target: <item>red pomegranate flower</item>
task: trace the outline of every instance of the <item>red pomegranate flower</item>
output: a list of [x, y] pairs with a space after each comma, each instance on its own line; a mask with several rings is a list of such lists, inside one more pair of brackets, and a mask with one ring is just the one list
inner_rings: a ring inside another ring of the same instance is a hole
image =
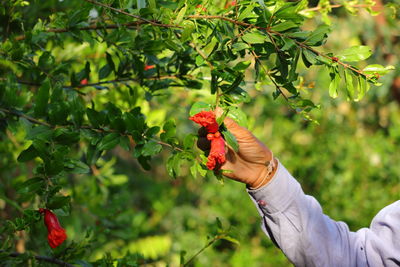
[[65, 230], [61, 226], [55, 214], [49, 210], [47, 209], [40, 208], [39, 211], [42, 214], [44, 214], [44, 222], [47, 228], [48, 232], [48, 242], [50, 246], [50, 247], [55, 248], [60, 245], [66, 240], [67, 236]]
[[202, 111], [189, 118], [189, 119], [202, 126], [206, 128], [207, 132], [211, 133], [215, 133], [217, 132], [219, 128], [218, 123], [217, 123], [215, 114], [211, 111]]
[[208, 133], [206, 138], [211, 141], [211, 147], [210, 152], [208, 158], [207, 165], [206, 163], [208, 169], [212, 170], [221, 165], [226, 161], [225, 154], [225, 141], [219, 131], [219, 126], [216, 120], [215, 114], [211, 111], [201, 111], [193, 116], [189, 118], [189, 119], [202, 126], [205, 127]]
[[208, 169], [213, 170], [216, 166], [220, 166], [221, 165], [226, 161], [225, 154], [225, 141], [219, 132], [214, 133], [216, 134], [209, 134], [207, 135], [207, 139], [211, 141], [211, 147], [210, 152], [208, 158], [207, 164], [206, 164]]
[[155, 68], [155, 65], [145, 65], [144, 69], [145, 71]]

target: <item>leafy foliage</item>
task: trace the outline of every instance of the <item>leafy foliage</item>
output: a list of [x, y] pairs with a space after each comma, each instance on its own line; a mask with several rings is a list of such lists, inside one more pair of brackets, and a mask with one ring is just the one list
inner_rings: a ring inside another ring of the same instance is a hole
[[[241, 106], [247, 110], [254, 104], [264, 110], [250, 109], [252, 114], [266, 121], [268, 113], [287, 128], [282, 135], [283, 140], [294, 138], [299, 130], [295, 125], [303, 125], [305, 135], [312, 135], [319, 130], [338, 125], [327, 113], [314, 115], [321, 123], [321, 128], [290, 116], [296, 113], [308, 120], [315, 120], [311, 113], [327, 100], [312, 97], [304, 81], [304, 74], [315, 71], [311, 66], [318, 66], [325, 79], [318, 93], [358, 101], [366, 95], [371, 85], [379, 85], [378, 79], [394, 68], [377, 64], [375, 58], [365, 67], [359, 63], [374, 55], [369, 47], [358, 44], [333, 53], [320, 51], [332, 30], [328, 14], [333, 7], [328, 1], [321, 1], [317, 9], [309, 8], [308, 1], [186, 1], [51, 1], [31, 2], [9, 0], [0, 8], [1, 24], [0, 63], [0, 180], [3, 186], [0, 190], [1, 206], [7, 220], [0, 230], [1, 258], [11, 264], [22, 264], [32, 258], [29, 253], [10, 257], [19, 234], [27, 250], [83, 266], [100, 265], [136, 266], [145, 263], [161, 261], [177, 264], [195, 261], [182, 250], [193, 255], [202, 245], [188, 241], [191, 237], [180, 242], [189, 246], [171, 244], [172, 240], [184, 232], [183, 225], [192, 230], [198, 228], [212, 236], [205, 243], [204, 248], [216, 244], [217, 251], [235, 248], [238, 241], [230, 234], [236, 230], [228, 226], [256, 215], [229, 213], [225, 223], [214, 222], [217, 213], [232, 208], [227, 200], [236, 201], [232, 190], [222, 197], [217, 195], [211, 180], [201, 196], [196, 182], [181, 178], [189, 175], [209, 178], [215, 175], [204, 167], [205, 157], [193, 150], [197, 139], [187, 119], [189, 115], [220, 106], [241, 125], [260, 127], [252, 118], [247, 118]], [[38, 211], [41, 206], [51, 209], [60, 217], [72, 237], [67, 243], [52, 251], [46, 248], [43, 232]], [[207, 200], [224, 202], [219, 209], [210, 212], [212, 218], [201, 218], [184, 203], [201, 204]], [[289, 165], [305, 177], [315, 164], [313, 155], [305, 167], [289, 161]], [[291, 158], [308, 157], [311, 151], [292, 140], [288, 140], [295, 147], [288, 152], [300, 154]], [[332, 143], [341, 136], [337, 133], [316, 138], [313, 142]], [[238, 150], [236, 140], [230, 132], [224, 130], [223, 134], [229, 146]], [[346, 10], [354, 14], [358, 1], [342, 2]], [[379, 135], [372, 139], [388, 148], [391, 140]], [[150, 177], [141, 170], [146, 170], [155, 177], [167, 174], [177, 179], [171, 181]], [[340, 147], [356, 152], [364, 143], [346, 144]], [[309, 25], [309, 19], [316, 16], [316, 10], [320, 11], [323, 22]], [[316, 176], [312, 175], [310, 189], [320, 188]], [[372, 13], [372, 1], [366, 1], [363, 8]], [[398, 142], [397, 125], [391, 134], [392, 139]], [[285, 154], [281, 143], [272, 149]], [[284, 107], [290, 118], [275, 110]], [[245, 227], [244, 233], [249, 234], [255, 228]], [[238, 206], [251, 205], [242, 199]], [[176, 226], [171, 235], [162, 229], [170, 229]], [[345, 165], [333, 166], [343, 172]], [[173, 206], [177, 207], [172, 215], [168, 212]], [[286, 260], [278, 257], [276, 261], [281, 264]], [[372, 168], [363, 170], [376, 175]], [[328, 106], [326, 113], [334, 109]]]

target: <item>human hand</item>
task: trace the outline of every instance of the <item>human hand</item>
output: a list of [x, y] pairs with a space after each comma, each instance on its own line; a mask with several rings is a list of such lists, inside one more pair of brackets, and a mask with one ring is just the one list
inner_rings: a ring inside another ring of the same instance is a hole
[[[269, 169], [266, 164], [267, 163], [273, 160], [273, 153], [249, 131], [245, 128], [238, 125], [235, 121], [228, 117], [226, 117], [224, 121], [225, 127], [236, 137], [239, 147], [238, 152], [235, 152], [231, 147], [227, 146], [226, 161], [220, 169], [224, 170], [223, 175], [229, 178], [246, 184], [252, 188], [258, 188], [269, 182], [275, 171], [276, 167], [271, 174]], [[205, 151], [209, 142], [204, 134], [207, 132], [201, 129], [199, 131], [199, 135], [198, 146]], [[215, 112], [218, 118], [223, 113], [222, 109], [217, 109]], [[275, 161], [275, 166], [277, 166]]]

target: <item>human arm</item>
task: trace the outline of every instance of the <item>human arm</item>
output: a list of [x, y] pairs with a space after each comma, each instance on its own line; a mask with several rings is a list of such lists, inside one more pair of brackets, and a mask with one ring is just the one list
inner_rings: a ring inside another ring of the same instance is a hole
[[[257, 190], [247, 189], [262, 218], [262, 227], [267, 236], [275, 243], [296, 266], [397, 266], [400, 253], [400, 229], [399, 225], [400, 217], [400, 202], [396, 202], [379, 213], [369, 228], [364, 228], [357, 232], [351, 232], [346, 224], [342, 222], [337, 222], [324, 215], [321, 207], [315, 198], [304, 194], [299, 183], [292, 177], [282, 164], [277, 162], [276, 172], [265, 178], [265, 167], [262, 163], [272, 159], [272, 152], [246, 129], [239, 126], [230, 119], [225, 119], [224, 124], [237, 138], [239, 145], [238, 153], [228, 149], [227, 161], [221, 168], [232, 171], [225, 174], [229, 178], [245, 183], [250, 187], [257, 187]], [[387, 210], [391, 212], [387, 216]]]

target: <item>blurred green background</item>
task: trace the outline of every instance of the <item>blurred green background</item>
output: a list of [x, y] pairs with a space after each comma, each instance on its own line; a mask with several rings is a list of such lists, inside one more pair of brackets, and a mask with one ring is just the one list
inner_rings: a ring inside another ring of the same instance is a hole
[[[249, 71], [246, 76], [247, 90], [252, 97], [251, 102], [241, 107], [248, 116], [249, 129], [270, 148], [285, 166], [300, 182], [305, 192], [315, 197], [321, 204], [325, 213], [335, 220], [346, 221], [353, 232], [368, 225], [378, 210], [400, 198], [400, 107], [400, 78], [399, 73], [400, 33], [398, 18], [390, 7], [383, 8], [380, 15], [374, 17], [362, 10], [356, 10], [352, 16], [342, 8], [333, 9], [329, 16], [333, 29], [324, 48], [326, 52], [338, 51], [353, 45], [370, 45], [374, 55], [364, 65], [375, 63], [395, 65], [396, 69], [382, 79], [382, 86], [372, 88], [361, 102], [347, 102], [343, 94], [336, 99], [330, 98], [326, 89], [329, 83], [329, 76], [322, 68], [312, 67], [308, 69], [302, 66], [301, 73], [304, 79], [305, 94], [321, 105], [321, 109], [313, 111], [311, 115], [319, 124], [307, 121], [290, 109], [283, 99], [272, 100], [272, 87], [252, 82], [253, 72]], [[61, 224], [66, 228], [70, 242], [75, 242], [84, 248], [81, 257], [88, 261], [96, 261], [108, 253], [114, 258], [122, 258], [128, 253], [140, 253], [150, 262], [148, 266], [178, 266], [182, 251], [186, 252], [187, 259], [200, 250], [217, 231], [216, 217], [220, 220], [224, 228], [229, 230], [230, 235], [240, 241], [240, 246], [224, 240], [218, 241], [198, 256], [193, 266], [291, 266], [285, 257], [260, 230], [261, 220], [243, 185], [226, 179], [223, 183], [211, 177], [192, 177], [185, 165], [182, 175], [175, 180], [167, 176], [165, 164], [170, 152], [165, 151], [151, 161], [151, 171], [144, 171], [130, 153], [118, 147], [104, 155], [93, 175], [76, 175], [68, 177], [69, 188], [63, 192], [73, 198], [70, 216], [60, 216]], [[11, 199], [18, 199], [16, 192], [11, 189], [13, 185], [30, 177], [32, 172], [32, 164], [20, 165], [16, 160], [20, 152], [30, 146], [24, 140], [26, 134], [22, 128], [14, 128], [0, 141], [0, 180], [2, 196], [0, 200], [0, 221], [13, 218], [19, 214]], [[213, 102], [208, 90], [191, 90], [177, 89], [173, 96], [159, 96], [147, 101], [142, 90], [137, 91], [136, 105], [141, 106], [150, 125], [158, 125], [170, 118], [176, 120], [178, 137], [181, 141], [187, 134], [197, 132], [197, 127], [187, 119], [189, 110], [188, 102], [199, 100]], [[79, 45], [72, 41], [61, 48], [56, 46], [53, 51], [59, 58], [66, 59], [84, 55], [88, 58], [104, 53], [105, 45], [84, 43]], [[46, 243], [45, 232], [40, 223], [30, 229], [30, 233], [19, 233], [15, 243], [27, 250], [35, 250], [48, 255], [49, 249]], [[132, 104], [127, 87], [116, 87], [111, 90], [100, 91], [92, 98], [98, 107], [112, 101], [120, 108], [127, 108]], [[26, 15], [34, 24], [39, 17], [46, 17], [55, 7], [60, 8], [69, 1], [32, 1]], [[314, 18], [309, 19], [304, 28], [313, 28], [323, 19], [317, 13]], [[386, 5], [392, 1], [381, 1]]]

